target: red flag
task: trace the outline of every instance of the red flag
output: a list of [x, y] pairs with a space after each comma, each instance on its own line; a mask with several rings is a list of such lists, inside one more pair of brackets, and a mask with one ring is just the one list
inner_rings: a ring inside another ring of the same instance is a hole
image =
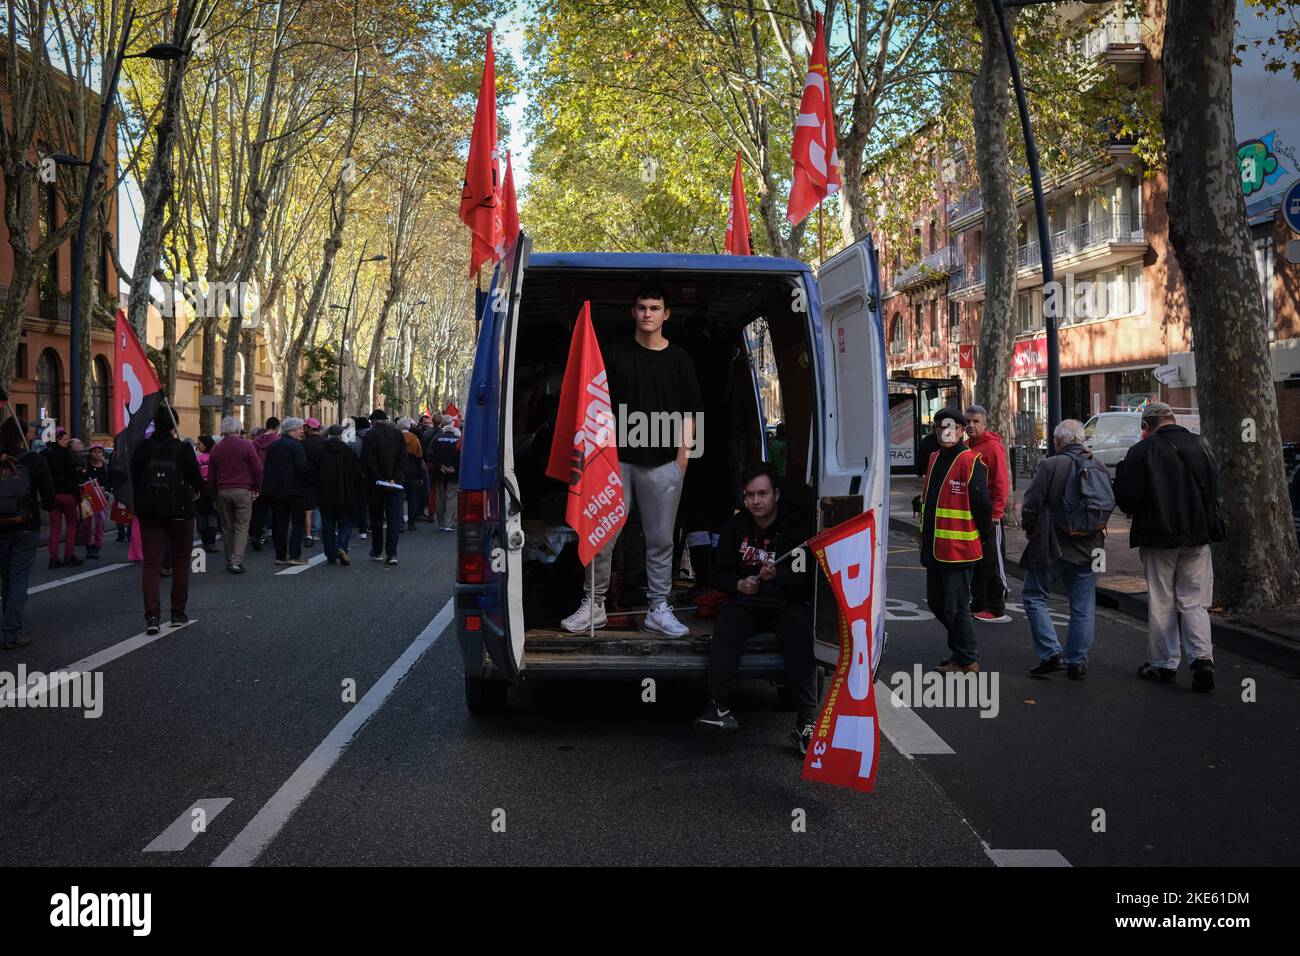
[[443, 412], [444, 417], [450, 418], [456, 427], [460, 427], [460, 414], [456, 405], [449, 402]]
[[156, 374], [123, 311], [117, 310], [114, 349], [115, 400], [112, 412], [112, 427], [115, 434], [114, 451], [110, 465], [109, 484], [119, 502], [130, 511], [134, 508], [130, 464], [133, 453], [144, 440], [144, 434], [163, 400], [162, 390]]
[[738, 150], [732, 181], [730, 207], [725, 240], [725, 253], [735, 255], [752, 255], [753, 248], [743, 182], [741, 154]]
[[871, 666], [875, 638], [872, 615], [873, 604], [884, 599], [873, 593], [876, 528], [874, 510], [821, 532], [808, 542], [835, 594], [840, 614], [841, 646], [839, 660], [804, 763], [803, 778], [869, 792], [873, 791], [878, 759], [879, 732]]
[[565, 520], [578, 533], [579, 555], [582, 565], [588, 565], [599, 550], [617, 534], [627, 516], [617, 453], [616, 432], [603, 358], [591, 324], [590, 304], [587, 300], [582, 308], [573, 332], [546, 474], [569, 485]]
[[515, 189], [511, 160], [511, 154], [507, 151], [507, 159], [502, 190], [502, 241], [503, 247], [514, 241], [520, 228]]
[[822, 20], [818, 13], [814, 42], [792, 144], [793, 179], [787, 214], [792, 225], [800, 222], [824, 199], [840, 189], [841, 179]]
[[489, 32], [484, 66], [481, 82], [459, 213], [461, 219], [472, 231], [472, 246], [469, 274], [473, 275], [482, 263], [499, 257], [502, 232], [500, 201], [500, 167], [498, 155], [494, 58], [491, 33]]

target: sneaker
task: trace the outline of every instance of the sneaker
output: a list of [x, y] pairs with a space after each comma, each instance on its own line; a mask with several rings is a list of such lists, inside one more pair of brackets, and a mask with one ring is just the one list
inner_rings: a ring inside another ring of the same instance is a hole
[[442, 529], [443, 531], [448, 532], [453, 532], [457, 529], [453, 526], [449, 526]]
[[350, 565], [350, 557], [346, 549], [339, 549], [337, 553], [337, 559], [339, 563], [345, 566]]
[[277, 558], [273, 563], [277, 566], [286, 566], [290, 564], [288, 559]]
[[1137, 676], [1142, 679], [1172, 684], [1176, 679], [1176, 670], [1168, 668], [1155, 667], [1150, 662], [1146, 662], [1137, 669]]
[[413, 532], [417, 531], [417, 527], [414, 521], [410, 521], [412, 522], [408, 522], [407, 530]]
[[303, 546], [307, 548], [315, 547], [315, 539], [309, 536], [304, 538], [303, 542]]
[[980, 669], [978, 662], [973, 662], [966, 664], [962, 664], [950, 660], [948, 663], [939, 665], [935, 670], [945, 673], [979, 673]]
[[363, 531], [358, 533], [359, 540], [367, 540], [367, 532]]
[[64, 566], [64, 562], [57, 558], [51, 557], [48, 564], [48, 569], [52, 570], [61, 568]]
[[593, 605], [590, 597], [584, 597], [579, 607], [574, 613], [562, 620], [561, 625], [562, 629], [571, 633], [580, 633], [588, 631], [594, 627], [599, 628], [607, 626], [607, 616], [603, 602], [596, 604], [593, 615]]
[[164, 567], [160, 569], [160, 577], [172, 577], [173, 572], [171, 567]]
[[385, 566], [395, 566], [398, 564], [398, 560], [396, 556], [391, 556], [386, 559]]
[[159, 618], [155, 616], [147, 617], [146, 624], [146, 635], [157, 635], [160, 631], [160, 622]]
[[20, 631], [16, 637], [3, 643], [0, 647], [5, 650], [14, 650], [23, 648], [31, 645], [32, 641], [25, 633]]
[[1082, 681], [1086, 679], [1087, 669], [1087, 665], [1085, 661], [1084, 663], [1071, 664], [1067, 666], [1067, 677], [1071, 680], [1078, 681]]
[[1038, 677], [1045, 677], [1052, 673], [1060, 671], [1063, 667], [1061, 655], [1057, 654], [1045, 660], [1040, 660], [1039, 664], [1034, 667], [1029, 669], [1029, 674]]
[[263, 540], [259, 537], [255, 537], [250, 539], [249, 543], [253, 550], [260, 552], [263, 546]]
[[190, 620], [184, 611], [172, 611], [170, 617], [170, 627], [178, 627], [190, 623]]
[[796, 748], [801, 756], [805, 756], [813, 738], [815, 727], [815, 722], [810, 720], [802, 722], [796, 722], [794, 729], [790, 732], [789, 739]]
[[995, 615], [988, 611], [983, 611], [973, 614], [974, 620], [985, 623], [1007, 623], [1011, 621], [1011, 618], [1005, 614], [999, 616]]
[[100, 555], [100, 549], [95, 547], [88, 547], [86, 553], [86, 559], [99, 559]]
[[370, 556], [373, 561], [380, 562], [384, 561], [384, 554], [376, 554], [372, 553]]
[[300, 557], [289, 559], [286, 563], [291, 566], [304, 566], [309, 564], [310, 562], [306, 559]]
[[244, 573], [243, 567], [238, 565], [229, 565], [225, 568], [227, 572], [233, 574], [239, 574]]
[[1197, 659], [1192, 661], [1190, 668], [1192, 675], [1192, 689], [1198, 692], [1207, 693], [1214, 690], [1214, 665], [1211, 659]]
[[65, 557], [62, 564], [66, 567], [76, 567], [84, 565], [84, 561], [74, 555]]
[[671, 638], [680, 638], [688, 635], [690, 631], [688, 627], [680, 622], [666, 603], [660, 603], [645, 618], [644, 626], [648, 630], [657, 632]]
[[711, 699], [701, 713], [694, 719], [694, 726], [699, 730], [711, 733], [738, 731], [739, 724], [729, 707], [722, 707], [716, 701]]

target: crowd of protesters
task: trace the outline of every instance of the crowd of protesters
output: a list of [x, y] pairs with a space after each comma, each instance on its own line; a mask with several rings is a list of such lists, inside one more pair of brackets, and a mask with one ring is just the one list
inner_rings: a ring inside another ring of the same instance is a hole
[[[162, 619], [161, 577], [170, 577], [170, 625], [186, 625], [192, 547], [196, 533], [206, 553], [224, 552], [226, 572], [244, 574], [247, 548], [261, 551], [270, 531], [275, 567], [307, 565], [303, 550], [322, 545], [327, 565], [348, 566], [353, 528], [370, 543], [370, 558], [387, 566], [397, 565], [398, 534], [417, 530], [417, 521], [434, 522], [444, 531], [455, 530], [460, 431], [453, 416], [429, 415], [390, 422], [382, 409], [324, 429], [316, 418], [271, 418], [249, 434], [237, 417], [222, 419], [219, 437], [181, 438], [182, 421], [167, 404], [156, 412], [146, 438], [131, 454], [133, 513], [117, 526], [117, 541], [129, 543], [128, 560], [140, 563], [146, 633], [159, 633]], [[100, 557], [111, 503], [108, 450], [96, 443], [87, 448], [61, 428], [47, 445], [10, 413], [0, 425], [0, 581], [3, 585], [3, 649], [29, 647], [23, 624], [29, 582], [41, 538], [41, 511], [49, 512], [49, 568], [78, 567]]]

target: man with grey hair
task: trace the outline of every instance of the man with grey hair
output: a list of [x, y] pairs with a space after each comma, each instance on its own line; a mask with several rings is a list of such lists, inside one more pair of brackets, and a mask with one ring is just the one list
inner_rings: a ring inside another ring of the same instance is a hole
[[1005, 568], [1005, 542], [1002, 523], [1010, 491], [1010, 480], [1007, 449], [1001, 435], [989, 429], [987, 408], [973, 403], [965, 409], [967, 446], [978, 453], [986, 465], [988, 490], [993, 509], [991, 525], [981, 532], [982, 558], [974, 567], [971, 585], [971, 609], [973, 620], [979, 623], [1008, 623], [1011, 619], [1005, 612], [1005, 601], [1009, 590]]
[[[1085, 680], [1089, 654], [1094, 637], [1096, 571], [1104, 551], [1105, 522], [1111, 512], [1104, 505], [1114, 506], [1107, 471], [1083, 446], [1084, 434], [1082, 422], [1070, 418], [1059, 423], [1053, 435], [1056, 454], [1042, 460], [1022, 504], [1022, 523], [1027, 542], [1019, 563], [1025, 570], [1022, 600], [1039, 660], [1029, 674], [1042, 678], [1065, 667], [1070, 680]], [[1070, 603], [1066, 645], [1063, 652], [1047, 607], [1051, 588], [1059, 579]], [[1097, 507], [1089, 514], [1089, 499]]]
[[273, 517], [273, 539], [276, 556], [275, 565], [303, 565], [307, 563], [302, 557], [306, 508], [306, 503], [312, 487], [312, 475], [302, 441], [304, 434], [304, 420], [290, 416], [280, 424], [281, 437], [269, 447], [266, 457], [263, 493], [270, 498]]
[[244, 555], [247, 546], [254, 502], [259, 496], [263, 478], [263, 466], [253, 442], [241, 436], [242, 425], [237, 417], [227, 416], [221, 422], [221, 438], [208, 456], [207, 489], [215, 504], [221, 526], [227, 573], [244, 574]]
[[1117, 470], [1116, 497], [1119, 507], [1132, 517], [1130, 545], [1140, 550], [1148, 588], [1148, 659], [1138, 670], [1139, 678], [1173, 684], [1184, 648], [1190, 662], [1193, 691], [1208, 692], [1214, 689], [1214, 666], [1208, 610], [1213, 598], [1213, 574], [1210, 545], [1225, 537], [1219, 505], [1218, 467], [1204, 440], [1176, 423], [1171, 406], [1157, 401], [1144, 407], [1141, 418], [1141, 440], [1130, 448]]

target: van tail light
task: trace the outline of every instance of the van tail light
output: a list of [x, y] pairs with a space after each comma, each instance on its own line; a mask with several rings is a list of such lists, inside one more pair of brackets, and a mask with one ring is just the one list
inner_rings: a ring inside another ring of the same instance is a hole
[[486, 493], [481, 490], [466, 491], [461, 489], [458, 493], [458, 521], [461, 526], [468, 524], [482, 524], [484, 520], [485, 510], [484, 506]]
[[457, 573], [457, 580], [464, 584], [481, 584], [485, 581], [486, 559], [481, 553], [473, 553], [467, 554], [463, 553], [458, 556]]
[[458, 492], [457, 551], [457, 581], [463, 584], [484, 584], [486, 579], [487, 562], [484, 547], [485, 492], [481, 490], [463, 491]]

